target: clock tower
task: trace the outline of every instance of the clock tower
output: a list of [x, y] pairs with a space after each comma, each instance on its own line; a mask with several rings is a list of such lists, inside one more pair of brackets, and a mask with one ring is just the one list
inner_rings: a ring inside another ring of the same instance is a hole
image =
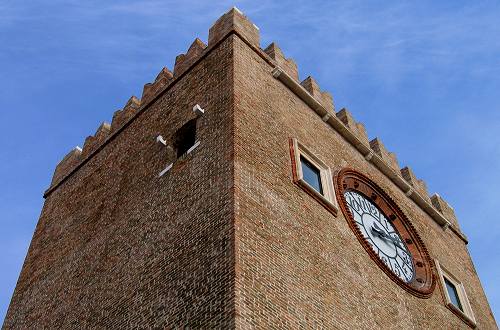
[[103, 123], [84, 145], [69, 152], [56, 168], [53, 179], [44, 196], [46, 200], [3, 325], [5, 329], [34, 328], [295, 329], [498, 329], [467, 248], [468, 241], [448, 203], [437, 194], [429, 196], [424, 182], [418, 179], [409, 167], [401, 169], [395, 155], [387, 150], [379, 139], [369, 140], [363, 125], [355, 120], [347, 109], [336, 110], [331, 94], [322, 90], [311, 76], [300, 81], [297, 66], [275, 43], [261, 48], [258, 28], [235, 7], [218, 19], [210, 29], [207, 44], [197, 38], [184, 54], [177, 56], [172, 72], [165, 67], [152, 82], [145, 85], [141, 98], [132, 97], [112, 118], [111, 124]]

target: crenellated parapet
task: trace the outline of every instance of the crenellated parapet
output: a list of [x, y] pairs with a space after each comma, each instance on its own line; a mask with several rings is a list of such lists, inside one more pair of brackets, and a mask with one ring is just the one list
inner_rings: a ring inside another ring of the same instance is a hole
[[334, 114], [335, 110], [332, 96], [329, 92], [321, 91], [320, 87], [316, 81], [313, 77], [309, 76], [300, 83], [301, 86], [310, 93], [311, 97], [312, 96], [325, 107], [326, 110]]
[[399, 172], [400, 169], [398, 161], [396, 156], [394, 153], [387, 151], [387, 150], [382, 142], [379, 138], [375, 138], [369, 142], [369, 144], [371, 148], [374, 152], [376, 154], [390, 166], [394, 171]]
[[299, 81], [298, 67], [294, 60], [290, 58], [286, 58], [281, 50], [277, 44], [274, 42], [264, 49], [264, 52], [271, 58], [275, 61], [276, 65], [283, 69], [289, 76], [297, 81]]
[[73, 149], [60, 161], [55, 170], [52, 178], [51, 185], [53, 185], [57, 183], [75, 168], [80, 162], [82, 158], [82, 149], [78, 146]]
[[71, 173], [79, 164], [95, 152], [112, 134], [116, 132], [128, 121], [136, 114], [139, 109], [142, 101], [133, 95], [127, 102], [123, 109], [115, 112], [111, 124], [104, 122], [99, 126], [94, 135], [88, 136], [85, 140], [83, 148], [77, 147], [70, 151], [61, 161], [57, 166], [51, 182], [51, 187], [58, 184], [61, 180]]
[[142, 96], [140, 101], [145, 104], [152, 100], [161, 90], [173, 80], [173, 75], [168, 68], [164, 67], [157, 76], [154, 82], [145, 84], [143, 90]]
[[136, 114], [141, 104], [141, 100], [134, 96], [132, 96], [127, 102], [124, 108], [120, 110], [118, 110], [114, 113], [111, 125], [111, 133], [115, 132], [119, 129], [129, 120]]
[[192, 42], [186, 53], [178, 55], [172, 72], [165, 67], [161, 70], [154, 81], [145, 85], [140, 100], [134, 96], [129, 99], [123, 109], [115, 112], [111, 124], [103, 123], [99, 127], [94, 135], [87, 137], [83, 149], [76, 148], [66, 155], [56, 168], [52, 182], [51, 189], [58, 184], [78, 166], [92, 156], [100, 147], [123, 129], [126, 124], [138, 115], [142, 111], [161, 93], [167, 89], [178, 80], [203, 57], [207, 54], [225, 38], [232, 33], [237, 35], [263, 59], [270, 65], [272, 75], [278, 79], [297, 95], [317, 113], [322, 119], [326, 123], [336, 130], [364, 156], [386, 175], [411, 198], [445, 228], [450, 224], [458, 229], [457, 220], [452, 208], [437, 194], [429, 197], [425, 182], [417, 178], [411, 169], [407, 167], [400, 169], [396, 155], [388, 151], [380, 139], [376, 138], [370, 141], [364, 125], [356, 121], [350, 111], [344, 108], [336, 113], [332, 94], [321, 89], [316, 80], [310, 76], [300, 82], [297, 64], [294, 60], [286, 56], [278, 45], [274, 42], [264, 49], [260, 49], [260, 39], [259, 30], [238, 8], [232, 8], [215, 22], [209, 30], [208, 45], [197, 38]]
[[343, 122], [345, 126], [351, 130], [361, 141], [367, 145], [369, 145], [369, 141], [365, 127], [363, 124], [355, 121], [351, 113], [346, 108], [342, 108], [339, 112], [336, 113], [337, 118], [338, 118]]
[[424, 198], [429, 202], [430, 202], [430, 198], [427, 190], [427, 186], [425, 182], [422, 180], [417, 178], [411, 168], [407, 166], [401, 169], [401, 174], [402, 176], [413, 188], [416, 191]]
[[460, 230], [459, 224], [453, 208], [439, 195], [435, 193], [430, 198], [431, 201], [433, 206], [451, 222], [452, 226], [453, 226], [458, 230]]
[[207, 47], [200, 39], [196, 38], [191, 45], [186, 53], [178, 55], [175, 60], [174, 72], [173, 77], [177, 77], [180, 75], [196, 61], [203, 53]]
[[234, 7], [217, 20], [209, 30], [208, 45], [210, 47], [214, 45], [228, 34], [233, 31], [239, 34], [246, 41], [254, 47], [259, 48], [260, 46], [260, 36], [258, 27], [254, 24], [237, 8]]
[[82, 155], [84, 158], [93, 153], [97, 149], [99, 145], [103, 143], [109, 135], [111, 130], [111, 126], [108, 122], [103, 122], [98, 128], [93, 136], [88, 136], [85, 141], [83, 148]]

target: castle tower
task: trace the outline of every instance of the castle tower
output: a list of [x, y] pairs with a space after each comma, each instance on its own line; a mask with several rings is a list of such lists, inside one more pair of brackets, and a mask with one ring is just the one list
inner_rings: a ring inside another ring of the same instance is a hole
[[331, 94], [321, 90], [312, 76], [300, 82], [296, 62], [286, 57], [275, 43], [261, 49], [258, 29], [235, 7], [219, 18], [209, 31], [208, 45], [197, 38], [184, 54], [177, 56], [173, 73], [164, 67], [153, 82], [145, 85], [141, 99], [133, 97], [113, 117], [111, 124], [103, 123], [81, 148], [75, 148], [61, 161], [44, 196], [46, 200], [5, 319], [4, 328], [46, 328], [353, 329], [497, 329], [496, 324], [467, 249], [467, 239], [460, 228], [452, 208], [439, 195], [428, 196], [425, 183], [417, 178], [409, 166], [401, 169], [396, 158], [379, 139], [369, 140], [363, 125], [357, 122], [346, 108], [336, 112]]

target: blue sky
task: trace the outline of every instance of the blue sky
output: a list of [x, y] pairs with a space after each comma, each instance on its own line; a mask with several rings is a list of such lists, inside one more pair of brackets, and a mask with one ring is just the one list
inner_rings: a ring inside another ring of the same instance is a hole
[[401, 166], [410, 165], [418, 177], [426, 180], [430, 193], [437, 192], [454, 207], [464, 231], [470, 239], [469, 248], [496, 318], [500, 319], [500, 225], [498, 218], [500, 187], [500, 5], [497, 1], [294, 1], [179, 2], [152, 0], [141, 1], [1, 0], [0, 5], [0, 212], [0, 320], [3, 320], [43, 203], [42, 193], [48, 187], [55, 165], [74, 146], [83, 144], [85, 137], [93, 133], [101, 121], [110, 121], [114, 111], [122, 107], [131, 95], [141, 96], [143, 84], [153, 79], [163, 66], [173, 67], [175, 56], [185, 51], [195, 37], [207, 41], [208, 27], [233, 4], [242, 10], [260, 27], [262, 48], [276, 40], [287, 56], [295, 58], [302, 78], [313, 75], [323, 88], [333, 94], [337, 108], [347, 107], [367, 128], [370, 138], [380, 137], [388, 149], [397, 153]]

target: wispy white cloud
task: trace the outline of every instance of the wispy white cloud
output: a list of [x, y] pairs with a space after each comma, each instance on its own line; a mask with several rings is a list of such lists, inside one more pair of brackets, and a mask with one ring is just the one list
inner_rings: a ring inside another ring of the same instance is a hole
[[[300, 57], [318, 44], [327, 45], [321, 50], [327, 53], [314, 59], [316, 71], [341, 74], [352, 70], [365, 72], [388, 83], [396, 83], [400, 81], [400, 76], [411, 74], [415, 71], [430, 68], [437, 62], [441, 71], [451, 68], [472, 58], [476, 58], [486, 52], [500, 51], [500, 40], [495, 36], [500, 35], [500, 26], [497, 22], [498, 16], [494, 11], [485, 10], [481, 4], [471, 3], [463, 7], [452, 8], [435, 13], [428, 13], [427, 7], [414, 2], [403, 2], [393, 6], [370, 5], [365, 2], [353, 1], [348, 3], [342, 2], [328, 2], [321, 5], [306, 3], [298, 4], [277, 18], [278, 22], [293, 21], [298, 29], [291, 32], [308, 38], [298, 43], [292, 38], [288, 38], [290, 25], [284, 23], [282, 30], [278, 29], [277, 39], [286, 40], [286, 47], [293, 55]], [[478, 68], [489, 63], [473, 63], [470, 69], [480, 73]], [[331, 14], [319, 16], [318, 11]], [[334, 57], [337, 61], [328, 61]]]

